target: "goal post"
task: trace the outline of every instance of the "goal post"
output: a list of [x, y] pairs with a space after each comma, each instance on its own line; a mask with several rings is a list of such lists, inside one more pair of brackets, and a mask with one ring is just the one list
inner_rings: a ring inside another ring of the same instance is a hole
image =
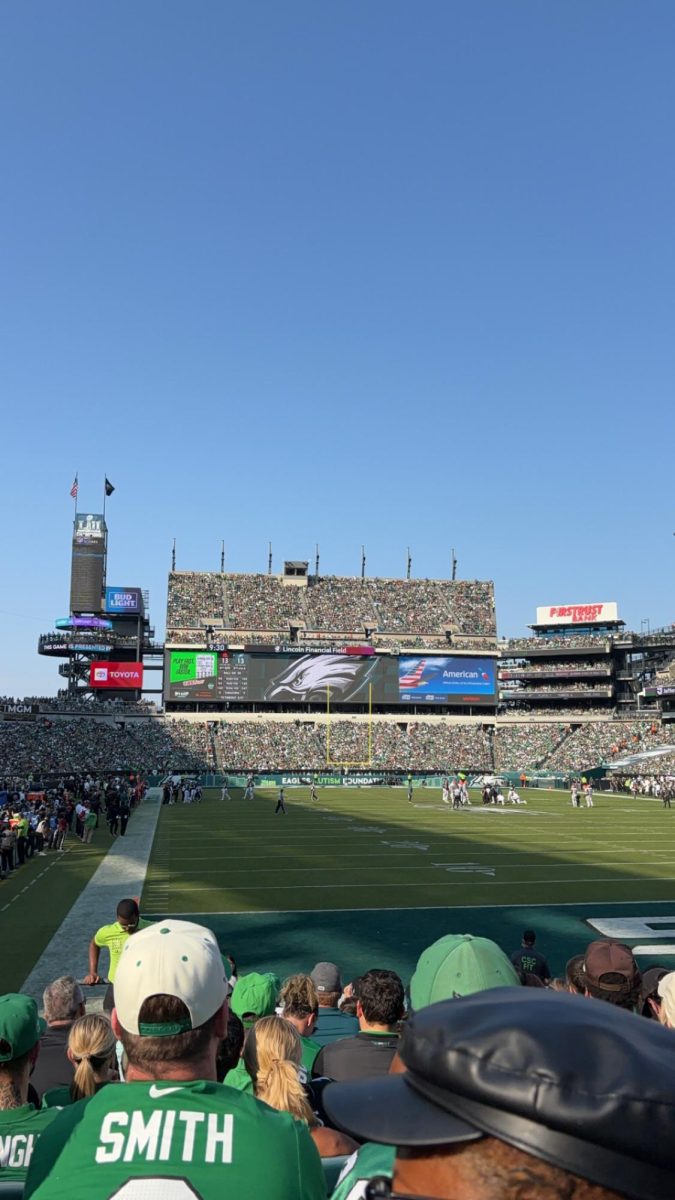
[[331, 724], [330, 687], [326, 688], [326, 766], [353, 768], [372, 768], [372, 684], [368, 684], [368, 691], [367, 760], [353, 760], [349, 761], [331, 758]]

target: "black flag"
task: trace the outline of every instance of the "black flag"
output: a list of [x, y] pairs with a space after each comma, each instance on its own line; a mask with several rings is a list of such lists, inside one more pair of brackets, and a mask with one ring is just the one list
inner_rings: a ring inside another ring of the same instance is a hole
[[105, 493], [106, 497], [110, 497], [115, 490], [115, 488], [106, 476], [105, 481]]

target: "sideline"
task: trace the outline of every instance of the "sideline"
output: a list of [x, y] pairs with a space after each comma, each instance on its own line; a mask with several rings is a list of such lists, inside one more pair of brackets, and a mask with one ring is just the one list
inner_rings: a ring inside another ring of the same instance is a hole
[[[88, 945], [96, 928], [114, 921], [117, 902], [126, 896], [141, 896], [161, 805], [161, 788], [149, 788], [141, 806], [133, 814], [124, 837], [118, 836], [66, 916], [21, 987], [21, 992], [33, 996], [42, 1012], [42, 994], [48, 983], [63, 975], [70, 974], [81, 979], [88, 973]], [[91, 1012], [101, 1005], [106, 986], [86, 988], [87, 1009]]]

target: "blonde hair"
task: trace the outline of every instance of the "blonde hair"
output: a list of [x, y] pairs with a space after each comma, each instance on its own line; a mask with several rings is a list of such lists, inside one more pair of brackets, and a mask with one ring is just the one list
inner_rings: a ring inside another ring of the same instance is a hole
[[309, 1126], [317, 1125], [317, 1120], [308, 1102], [299, 1075], [302, 1052], [301, 1039], [295, 1028], [286, 1020], [277, 1016], [269, 1016], [259, 1019], [248, 1033], [244, 1047], [243, 1057], [246, 1068], [253, 1081], [255, 1095], [275, 1109], [291, 1113], [295, 1117], [306, 1121]]
[[115, 1052], [116, 1040], [109, 1019], [101, 1014], [90, 1014], [77, 1019], [71, 1027], [68, 1042], [68, 1047], [75, 1064], [75, 1074], [70, 1088], [72, 1099], [77, 1100], [89, 1097], [95, 1094], [98, 1083], [103, 1082], [97, 1077]]
[[279, 997], [279, 1002], [286, 1015], [302, 1018], [318, 1012], [319, 1004], [319, 995], [312, 980], [308, 975], [296, 974], [286, 979], [282, 987]]

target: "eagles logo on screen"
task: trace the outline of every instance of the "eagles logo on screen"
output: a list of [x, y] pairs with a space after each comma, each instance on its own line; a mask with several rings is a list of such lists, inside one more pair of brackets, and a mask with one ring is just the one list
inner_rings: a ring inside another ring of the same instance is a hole
[[326, 688], [330, 688], [331, 697], [343, 703], [361, 698], [377, 668], [377, 658], [361, 659], [345, 655], [328, 654], [324, 655], [306, 655], [294, 660], [270, 680], [264, 694], [264, 701], [300, 700], [306, 702], [326, 700]]

